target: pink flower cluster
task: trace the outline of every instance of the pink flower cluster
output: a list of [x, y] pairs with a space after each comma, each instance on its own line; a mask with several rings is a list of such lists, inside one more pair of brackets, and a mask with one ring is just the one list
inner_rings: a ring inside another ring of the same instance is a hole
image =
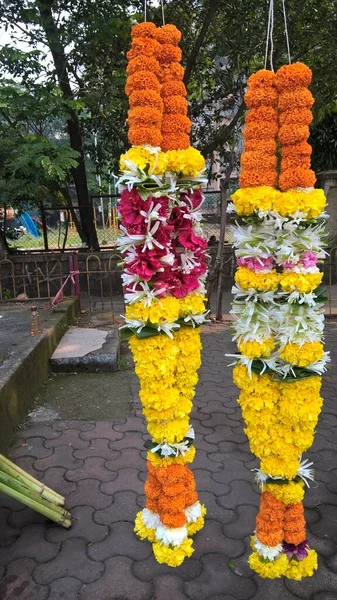
[[311, 251], [305, 251], [303, 255], [297, 263], [293, 261], [289, 260], [284, 262], [282, 266], [284, 270], [291, 271], [297, 266], [303, 267], [305, 269], [309, 269], [317, 266], [318, 259], [316, 253]]
[[202, 291], [203, 285], [201, 280], [205, 275], [207, 267], [206, 251], [207, 241], [203, 236], [198, 222], [201, 218], [200, 209], [203, 198], [201, 190], [194, 190], [189, 193], [182, 193], [175, 200], [167, 196], [156, 197], [150, 196], [144, 201], [135, 189], [126, 190], [122, 192], [118, 207], [122, 229], [124, 236], [119, 239], [121, 251], [124, 255], [124, 292], [136, 296], [143, 290], [149, 290], [158, 298], [169, 295], [181, 298], [196, 290]]
[[245, 267], [253, 271], [271, 271], [275, 264], [275, 260], [273, 256], [269, 256], [265, 258], [242, 257], [237, 259], [237, 262], [239, 266]]

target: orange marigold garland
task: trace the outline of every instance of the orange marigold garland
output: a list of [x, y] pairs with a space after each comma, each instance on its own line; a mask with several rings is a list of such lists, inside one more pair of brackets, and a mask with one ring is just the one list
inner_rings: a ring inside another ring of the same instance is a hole
[[[312, 445], [316, 426], [323, 402], [320, 396], [321, 376], [329, 359], [322, 342], [324, 320], [320, 286], [323, 277], [317, 263], [325, 257], [325, 199], [323, 190], [314, 189], [315, 176], [310, 167], [311, 146], [307, 143], [313, 99], [308, 87], [311, 81], [311, 69], [300, 63], [281, 67], [277, 73], [261, 70], [250, 77], [245, 98], [248, 109], [244, 134], [245, 150], [241, 158], [240, 189], [232, 195], [233, 203], [229, 210], [236, 213], [233, 240], [238, 264], [233, 291], [234, 338], [237, 342], [240, 354], [235, 356], [234, 380], [240, 390], [239, 401], [251, 450], [261, 461], [256, 477], [262, 493], [260, 508], [256, 521], [256, 530], [251, 543], [253, 552], [249, 559], [250, 567], [263, 577], [274, 578], [283, 576], [296, 580], [312, 575], [317, 567], [317, 553], [310, 549], [307, 541], [303, 506], [304, 488], [313, 477], [312, 464], [301, 460], [302, 454]], [[280, 165], [276, 145], [276, 138], [281, 148]]]
[[148, 539], [153, 545], [153, 551], [157, 561], [175, 567], [193, 553], [192, 536], [203, 527], [205, 508], [199, 503], [194, 477], [187, 465], [193, 461], [195, 454], [193, 429], [190, 424], [190, 414], [201, 361], [200, 325], [205, 321], [205, 287], [207, 242], [200, 227], [205, 161], [199, 152], [189, 146], [190, 121], [187, 116], [186, 88], [183, 83], [184, 70], [181, 64], [180, 33], [174, 25], [166, 25], [159, 29], [149, 22], [132, 27], [132, 48], [128, 53], [126, 93], [129, 97], [130, 108], [128, 113], [129, 139], [132, 146], [120, 159], [122, 194], [118, 205], [120, 218], [120, 249], [124, 259], [123, 283], [126, 306], [125, 323], [122, 329], [127, 332], [140, 384], [139, 395], [151, 440], [146, 443], [149, 475], [145, 485], [146, 504], [136, 517], [135, 530], [141, 539]]

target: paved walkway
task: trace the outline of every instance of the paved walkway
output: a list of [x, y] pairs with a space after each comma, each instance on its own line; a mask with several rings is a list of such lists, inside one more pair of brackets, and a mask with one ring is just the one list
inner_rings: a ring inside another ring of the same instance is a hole
[[[201, 500], [207, 505], [208, 513], [205, 528], [195, 536], [195, 553], [176, 570], [156, 563], [148, 542], [140, 542], [133, 534], [134, 514], [144, 505], [143, 486], [146, 477], [143, 444], [146, 434], [139, 407], [135, 405], [133, 416], [111, 422], [85, 422], [75, 421], [33, 424], [21, 431], [12, 455], [18, 463], [67, 497], [67, 507], [72, 511], [74, 523], [70, 532], [55, 526], [30, 510], [6, 497], [0, 498], [0, 600], [190, 600], [336, 600], [337, 595], [337, 389], [336, 350], [332, 353], [333, 367], [325, 379], [324, 394], [326, 400], [314, 447], [306, 456], [315, 461], [317, 482], [308, 492], [305, 500], [310, 542], [320, 554], [320, 570], [313, 578], [302, 582], [261, 580], [248, 569], [249, 542], [259, 501], [251, 470], [257, 465], [248, 448], [236, 399], [238, 393], [231, 380], [231, 370], [226, 367], [225, 353], [234, 351], [226, 326], [210, 325], [203, 330], [204, 355], [193, 416], [197, 451], [194, 469]], [[336, 348], [337, 326], [329, 324], [327, 339], [330, 349]]]

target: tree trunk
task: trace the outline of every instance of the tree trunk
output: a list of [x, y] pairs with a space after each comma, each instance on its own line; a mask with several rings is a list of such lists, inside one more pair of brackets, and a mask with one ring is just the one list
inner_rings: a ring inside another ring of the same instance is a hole
[[71, 197], [67, 188], [61, 188], [61, 190], [60, 190], [66, 201], [67, 207], [70, 211], [72, 218], [78, 233], [82, 241], [82, 242], [86, 243], [86, 238], [83, 231], [81, 222], [78, 218], [76, 211], [76, 208], [73, 206]]
[[[88, 245], [90, 249], [99, 250], [99, 244], [94, 222], [94, 215], [91, 201], [89, 196], [86, 173], [83, 144], [83, 139], [80, 124], [76, 110], [67, 108], [67, 124], [71, 147], [79, 153], [78, 166], [72, 170], [77, 196], [83, 235], [84, 240]], [[41, 20], [41, 24], [44, 30], [50, 51], [52, 55], [59, 85], [65, 100], [72, 100], [73, 98], [68, 72], [67, 58], [60, 38], [59, 31], [53, 17], [52, 10], [53, 0], [40, 0], [38, 4]]]

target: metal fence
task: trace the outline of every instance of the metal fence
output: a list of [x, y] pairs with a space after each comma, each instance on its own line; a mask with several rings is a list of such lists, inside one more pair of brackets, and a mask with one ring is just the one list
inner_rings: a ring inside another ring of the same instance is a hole
[[[20, 211], [15, 211], [9, 207], [4, 207], [0, 216], [0, 227], [12, 252], [61, 252], [78, 249], [85, 247], [78, 232], [77, 224], [80, 220], [79, 210], [76, 206], [71, 209], [64, 206], [56, 206], [50, 207], [40, 202], [39, 206], [25, 204]], [[118, 236], [117, 195], [95, 195], [91, 197], [91, 205], [81, 210], [93, 210], [95, 228], [101, 249], [116, 248], [116, 241]], [[214, 235], [215, 240], [219, 237], [220, 227], [220, 192], [212, 191], [206, 191], [203, 211], [205, 231], [209, 240]]]

